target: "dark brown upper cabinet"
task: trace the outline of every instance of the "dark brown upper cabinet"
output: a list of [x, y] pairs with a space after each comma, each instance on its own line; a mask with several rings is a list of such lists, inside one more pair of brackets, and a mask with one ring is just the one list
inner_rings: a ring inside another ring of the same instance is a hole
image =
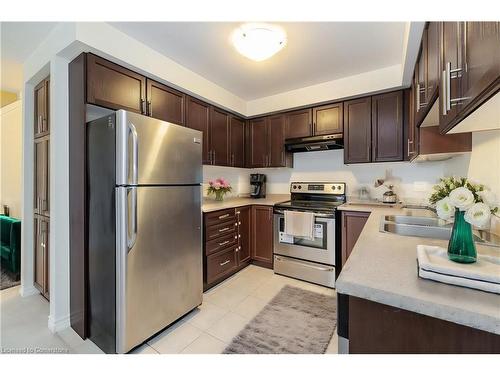
[[264, 118], [254, 119], [249, 121], [249, 134], [248, 145], [249, 150], [247, 163], [250, 168], [259, 168], [267, 166], [268, 148], [268, 131], [267, 120], [264, 116]]
[[180, 125], [185, 125], [185, 105], [186, 95], [165, 85], [149, 79], [147, 79], [147, 115], [158, 119]]
[[323, 135], [343, 133], [343, 103], [336, 103], [332, 104], [313, 108], [313, 135]]
[[440, 30], [441, 65], [440, 107], [440, 121], [439, 125], [441, 134], [447, 132], [480, 106], [492, 96], [497, 93], [500, 88], [500, 22], [442, 22]]
[[371, 162], [371, 116], [372, 112], [371, 107], [371, 97], [365, 97], [344, 102], [344, 164], [363, 163]]
[[211, 156], [211, 164], [222, 166], [229, 166], [231, 161], [230, 158], [230, 116], [227, 112], [211, 106], [210, 127], [210, 134], [209, 141]]
[[230, 120], [230, 141], [231, 161], [230, 166], [235, 167], [244, 168], [245, 166], [245, 126], [245, 121], [240, 118], [231, 115]]
[[371, 119], [372, 127], [372, 162], [393, 161], [403, 161], [403, 91], [397, 91], [384, 94], [372, 96], [372, 105], [371, 103], [372, 113]]
[[439, 85], [440, 69], [439, 65], [440, 61], [439, 38], [439, 22], [429, 22], [427, 25], [427, 76], [425, 85], [427, 109], [426, 107], [423, 112], [428, 112], [438, 97], [439, 91]]
[[146, 77], [92, 54], [87, 54], [87, 103], [96, 105], [116, 110], [122, 109], [142, 114], [146, 114]]
[[287, 165], [287, 163], [284, 143], [285, 139], [285, 119], [283, 115], [275, 115], [267, 117], [268, 125], [268, 135], [269, 139], [268, 146], [268, 160], [267, 167], [282, 167]]
[[415, 107], [416, 77], [416, 72], [412, 79], [412, 84], [410, 89], [405, 92], [405, 104], [408, 114], [406, 121], [406, 135], [405, 160], [410, 161], [414, 159], [418, 154], [418, 129], [415, 122], [415, 113], [416, 115]]
[[416, 117], [417, 127], [422, 122], [425, 117], [425, 109], [427, 106], [427, 91], [426, 89], [428, 73], [427, 64], [428, 60], [427, 47], [427, 34], [427, 27], [423, 32], [421, 46], [417, 63], [416, 73], [417, 79], [416, 96], [415, 98], [416, 102], [415, 106], [416, 112]]
[[205, 164], [212, 164], [210, 148], [210, 106], [206, 103], [191, 97], [186, 97], [186, 113], [185, 118], [187, 127], [203, 132], [203, 141], [202, 162]]
[[311, 136], [312, 134], [312, 109], [308, 108], [285, 113], [286, 133], [286, 138], [297, 138]]
[[[440, 127], [444, 127], [452, 122], [455, 117], [457, 116], [460, 104], [459, 102], [455, 102], [448, 107], [448, 102], [447, 97], [454, 98], [459, 98], [461, 94], [459, 78], [460, 74], [456, 71], [462, 68], [462, 58], [460, 52], [460, 22], [441, 22], [440, 46], [442, 55], [441, 58], [442, 80], [440, 94]], [[447, 72], [447, 65], [450, 71], [449, 78]], [[451, 73], [453, 69], [455, 73]]]
[[490, 95], [490, 86], [498, 90], [500, 83], [500, 22], [475, 22], [469, 21], [461, 23], [463, 31], [463, 59], [464, 69], [463, 76], [461, 80], [462, 88], [463, 106], [466, 107], [481, 97], [483, 93]]
[[416, 126], [420, 126], [432, 107], [438, 96], [439, 78], [439, 22], [428, 22], [423, 32], [419, 55], [415, 68], [416, 85], [414, 98], [415, 102], [412, 106], [415, 112], [415, 122]]
[[46, 78], [35, 87], [34, 92], [34, 97], [35, 101], [34, 105], [35, 109], [34, 118], [34, 137], [40, 137], [45, 135], [50, 132], [49, 120], [49, 99], [50, 79]]
[[249, 151], [248, 166], [251, 168], [276, 167], [290, 167], [292, 164], [292, 158], [291, 154], [285, 152], [284, 144], [286, 132], [286, 115], [278, 114], [252, 120], [249, 123], [249, 143], [248, 141]]

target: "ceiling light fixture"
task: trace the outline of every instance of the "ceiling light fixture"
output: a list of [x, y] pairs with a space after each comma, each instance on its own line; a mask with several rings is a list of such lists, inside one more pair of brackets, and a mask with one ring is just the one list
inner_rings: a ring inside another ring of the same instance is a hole
[[232, 35], [232, 42], [238, 52], [246, 57], [255, 61], [262, 61], [271, 57], [285, 47], [287, 41], [285, 31], [281, 28], [270, 24], [254, 23], [247, 23], [249, 24], [244, 24], [235, 30]]

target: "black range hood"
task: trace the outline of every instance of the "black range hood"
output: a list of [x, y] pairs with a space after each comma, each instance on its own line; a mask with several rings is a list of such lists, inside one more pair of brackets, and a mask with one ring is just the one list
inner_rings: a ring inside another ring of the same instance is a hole
[[317, 151], [337, 149], [344, 149], [343, 134], [334, 134], [332, 135], [328, 135], [305, 137], [301, 138], [285, 139], [285, 147], [288, 152], [300, 152]]

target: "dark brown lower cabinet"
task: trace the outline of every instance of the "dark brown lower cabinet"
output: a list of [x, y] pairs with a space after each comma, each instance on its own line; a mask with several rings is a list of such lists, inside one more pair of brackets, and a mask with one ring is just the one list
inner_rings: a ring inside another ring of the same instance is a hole
[[273, 266], [273, 206], [264, 206], [256, 205], [252, 207], [252, 260], [257, 264], [265, 267], [272, 268]]
[[250, 205], [240, 207], [210, 212], [204, 214], [204, 284], [204, 291], [219, 283], [251, 263], [272, 269], [273, 261], [273, 206], [254, 206]]
[[358, 239], [370, 214], [369, 212], [343, 211], [342, 214], [342, 245], [341, 254], [342, 266], [344, 265], [352, 251], [354, 246]]
[[349, 296], [349, 320], [348, 324], [349, 336], [349, 354], [451, 354], [474, 353], [500, 353], [500, 336], [495, 334], [394, 307], [355, 297]]
[[34, 285], [48, 301], [50, 297], [50, 289], [49, 266], [50, 262], [49, 245], [49, 241], [50, 219], [46, 217], [35, 215], [34, 222]]

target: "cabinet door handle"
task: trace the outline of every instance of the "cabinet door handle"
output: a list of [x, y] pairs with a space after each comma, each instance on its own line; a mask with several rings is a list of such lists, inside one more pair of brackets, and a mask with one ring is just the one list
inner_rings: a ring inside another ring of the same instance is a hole
[[38, 116], [37, 127], [37, 133], [40, 133], [42, 130], [42, 126], [43, 116], [41, 115]]
[[145, 105], [145, 101], [144, 99], [140, 99], [140, 106], [141, 114], [147, 114], [146, 111]]
[[219, 242], [219, 246], [223, 246], [231, 242], [229, 240], [225, 240], [227, 241], [224, 241], [220, 243]]
[[229, 227], [226, 227], [219, 229], [218, 232], [224, 232], [230, 229]]
[[415, 152], [413, 151], [410, 152], [410, 144], [413, 145], [413, 141], [409, 139], [407, 139], [407, 155], [408, 157], [412, 154]]
[[231, 260], [227, 260], [225, 261], [221, 263], [220, 262], [220, 266], [223, 266], [231, 262], [229, 261]]
[[232, 153], [231, 156], [231, 166], [234, 166], [234, 153]]
[[462, 77], [462, 73], [463, 69], [461, 68], [451, 69], [451, 62], [447, 62], [446, 67], [444, 72], [445, 74], [444, 81], [445, 79], [445, 107], [443, 113], [445, 116], [449, 110], [450, 111], [452, 106], [460, 105], [464, 101], [470, 99], [470, 97], [451, 98], [451, 79], [457, 79]]
[[147, 103], [147, 113], [148, 111], [147, 115], [149, 116], [152, 116], [152, 103], [153, 102], [149, 101]]
[[223, 219], [229, 217], [229, 214], [226, 214], [219, 216], [218, 219]]
[[213, 155], [212, 164], [215, 164], [216, 155], [216, 151], [214, 150], [212, 151]]

